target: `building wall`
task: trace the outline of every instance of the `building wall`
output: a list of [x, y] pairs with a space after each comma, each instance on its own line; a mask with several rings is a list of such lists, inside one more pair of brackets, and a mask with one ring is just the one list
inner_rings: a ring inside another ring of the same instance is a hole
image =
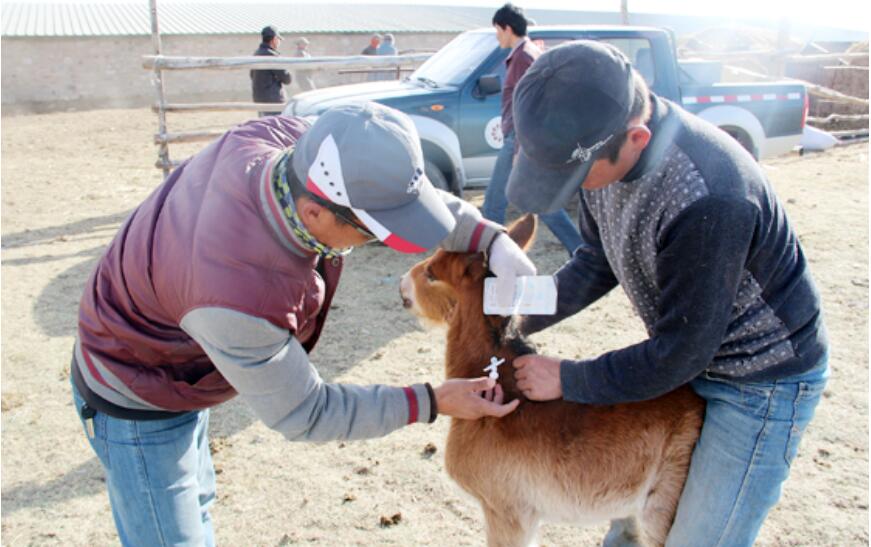
[[[156, 100], [151, 71], [142, 67], [142, 56], [153, 53], [150, 35], [121, 37], [20, 38], [2, 37], [2, 92], [0, 96], [4, 113], [37, 112], [76, 109], [147, 106]], [[251, 101], [250, 81], [247, 70], [229, 70], [164, 71], [164, 81], [168, 100], [174, 102], [219, 101]], [[179, 36], [162, 36], [163, 53], [167, 55], [208, 56], [228, 56], [251, 55], [259, 45], [260, 35], [215, 35]], [[312, 55], [358, 55], [368, 42], [368, 34], [317, 34], [305, 36], [310, 40], [309, 50]], [[448, 33], [396, 34], [396, 44], [399, 50], [436, 51], [456, 35]], [[366, 75], [319, 71], [313, 76], [318, 87], [363, 81]], [[281, 47], [282, 54], [293, 55], [295, 36], [287, 35]], [[300, 91], [295, 81], [286, 89], [290, 95]]]

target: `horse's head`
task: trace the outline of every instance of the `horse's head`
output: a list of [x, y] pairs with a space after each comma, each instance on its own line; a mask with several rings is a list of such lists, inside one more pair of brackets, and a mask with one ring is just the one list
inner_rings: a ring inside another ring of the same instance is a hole
[[[412, 267], [401, 279], [400, 292], [404, 306], [409, 309], [416, 315], [428, 322], [443, 325], [448, 323], [461, 296], [465, 294], [473, 295], [480, 300], [483, 292], [483, 283], [488, 274], [484, 253], [451, 253], [440, 249], [436, 253]], [[536, 221], [534, 215], [526, 215], [508, 227], [508, 235], [525, 251], [533, 242], [536, 226]]]

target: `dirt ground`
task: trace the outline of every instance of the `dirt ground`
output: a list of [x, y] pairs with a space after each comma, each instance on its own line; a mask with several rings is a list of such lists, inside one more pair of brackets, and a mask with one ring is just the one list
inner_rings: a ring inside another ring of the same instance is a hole
[[[157, 118], [144, 108], [10, 117], [2, 118], [2, 545], [111, 545], [117, 542], [99, 465], [88, 446], [70, 401], [68, 373], [79, 295], [93, 264], [124, 218], [160, 181], [152, 139]], [[241, 401], [233, 401], [211, 411], [211, 441], [218, 478], [218, 499], [212, 511], [220, 545], [483, 545], [481, 510], [450, 481], [443, 468], [443, 447], [449, 420], [406, 428], [381, 439], [350, 443], [292, 444], [260, 424]], [[779, 158], [764, 165], [797, 229], [821, 291], [831, 342], [832, 379], [805, 438], [780, 502], [761, 531], [759, 546], [868, 544], [868, 145], [858, 144], [819, 154]], [[365, 247], [352, 253], [325, 335], [312, 357], [324, 377], [335, 382], [405, 384], [442, 378], [443, 335], [425, 331], [401, 307], [397, 293], [398, 277], [416, 260], [379, 247]], [[590, 356], [643, 339], [644, 331], [619, 288], [584, 312], [534, 339], [546, 353], [575, 357]], [[606, 526], [587, 528], [545, 524], [539, 540], [544, 546], [597, 545]], [[213, 114], [170, 118], [170, 130], [225, 127], [244, 118], [244, 114]], [[541, 272], [553, 272], [565, 258], [559, 245], [545, 229], [531, 253]], [[173, 156], [180, 159], [199, 146], [173, 147]], [[424, 451], [429, 442], [438, 448], [433, 456]], [[480, 191], [469, 196], [480, 203]]]

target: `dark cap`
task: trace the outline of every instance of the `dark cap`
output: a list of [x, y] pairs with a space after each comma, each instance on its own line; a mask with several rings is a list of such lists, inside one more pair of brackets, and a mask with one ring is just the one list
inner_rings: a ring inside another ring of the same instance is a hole
[[411, 119], [401, 111], [373, 102], [333, 107], [323, 112], [297, 142], [293, 156], [293, 169], [308, 191], [325, 200], [351, 209], [359, 220], [386, 245], [401, 252], [418, 253], [433, 249], [454, 229], [455, 221], [446, 204], [424, 173], [424, 160], [418, 133]]
[[547, 51], [538, 58], [519, 82], [514, 94], [513, 108], [516, 137], [520, 145], [519, 156], [511, 173], [506, 192], [508, 199], [522, 210], [536, 213], [549, 212], [561, 208], [579, 188], [606, 144], [625, 129], [634, 96], [634, 77], [630, 62], [620, 50], [606, 43], [582, 40], [567, 43]]
[[261, 32], [262, 39], [265, 43], [269, 41], [276, 37], [283, 39], [275, 26], [270, 25], [263, 28]]

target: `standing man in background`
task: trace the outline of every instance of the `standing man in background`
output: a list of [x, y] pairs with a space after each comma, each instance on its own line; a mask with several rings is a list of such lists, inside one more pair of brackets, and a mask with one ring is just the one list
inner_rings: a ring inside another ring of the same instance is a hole
[[[253, 101], [259, 103], [275, 103], [283, 105], [288, 99], [282, 86], [291, 84], [291, 74], [285, 70], [267, 69], [269, 70], [251, 70], [250, 75], [252, 83], [252, 89]], [[281, 56], [277, 49], [282, 39], [276, 27], [270, 25], [263, 28], [261, 32], [262, 41], [259, 47], [255, 52], [254, 56]], [[280, 106], [276, 111], [261, 111], [257, 113], [260, 117], [280, 114], [282, 110]]]
[[368, 46], [362, 50], [361, 55], [376, 55], [379, 46], [381, 42], [381, 35], [376, 33], [370, 37], [370, 42]]
[[[486, 219], [503, 224], [508, 203], [505, 192], [516, 151], [514, 122], [512, 111], [512, 94], [517, 83], [542, 52], [526, 37], [528, 22], [521, 8], [508, 3], [496, 11], [492, 20], [500, 47], [511, 51], [506, 60], [506, 75], [502, 90], [502, 121], [503, 145], [498, 154], [491, 179], [486, 191], [481, 213]], [[563, 208], [553, 212], [540, 214], [540, 218], [563, 245], [570, 255], [582, 242], [578, 228]]]
[[[298, 86], [304, 91], [308, 91], [316, 89], [313, 79], [313, 72], [309, 70], [298, 70], [296, 73]], [[305, 37], [300, 37], [296, 42], [296, 49], [295, 56], [301, 58], [310, 58], [311, 56], [307, 49], [309, 42]]]
[[376, 55], [397, 55], [397, 50], [395, 46], [395, 40], [394, 35], [389, 33], [384, 35], [382, 43], [377, 47]]
[[[393, 35], [388, 33], [384, 35], [380, 45], [378, 46], [375, 54], [381, 56], [388, 56], [397, 55], [397, 51], [395, 45], [395, 40]], [[370, 74], [370, 80], [377, 80], [381, 81], [397, 79], [395, 70], [387, 67], [377, 69], [377, 72]]]
[[[381, 34], [374, 33], [370, 38], [370, 43], [362, 52], [363, 55], [378, 55], [378, 50], [382, 40]], [[366, 76], [366, 81], [376, 81], [380, 79], [380, 75], [375, 69], [371, 69]]]

